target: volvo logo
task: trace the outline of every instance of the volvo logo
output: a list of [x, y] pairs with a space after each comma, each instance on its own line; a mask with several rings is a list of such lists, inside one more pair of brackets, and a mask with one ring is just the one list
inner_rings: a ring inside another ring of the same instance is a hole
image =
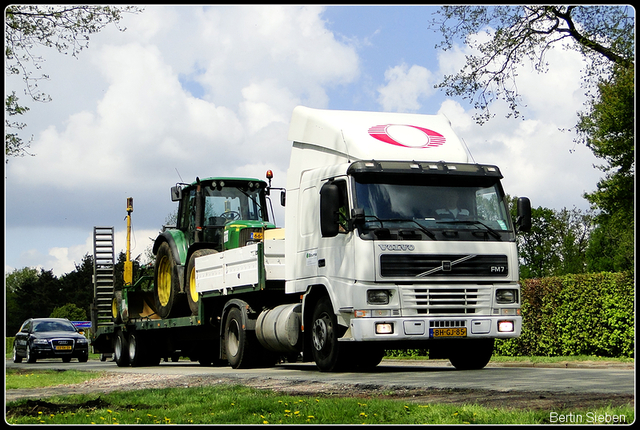
[[382, 251], [413, 251], [415, 250], [415, 246], [411, 244], [380, 244], [378, 245]]

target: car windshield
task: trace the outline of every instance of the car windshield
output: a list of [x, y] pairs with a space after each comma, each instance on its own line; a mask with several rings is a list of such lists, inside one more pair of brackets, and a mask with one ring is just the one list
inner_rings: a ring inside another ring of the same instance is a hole
[[75, 326], [71, 322], [63, 321], [41, 321], [39, 322], [35, 322], [33, 332], [51, 332], [55, 331], [70, 332], [76, 332]]
[[363, 208], [365, 218], [363, 227], [366, 232], [378, 229], [421, 229], [435, 240], [434, 232], [451, 231], [481, 231], [487, 233], [494, 239], [507, 239], [505, 232], [512, 232], [512, 224], [504, 203], [503, 195], [498, 183], [490, 184], [457, 183], [454, 185], [446, 186], [441, 183], [434, 185], [426, 183], [389, 183], [356, 181], [356, 207]]

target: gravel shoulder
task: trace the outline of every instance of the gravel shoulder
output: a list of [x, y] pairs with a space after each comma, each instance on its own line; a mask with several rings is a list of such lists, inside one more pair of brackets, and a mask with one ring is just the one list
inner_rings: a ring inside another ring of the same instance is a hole
[[[536, 410], [588, 410], [598, 407], [634, 405], [634, 395], [581, 393], [561, 393], [520, 391], [501, 391], [466, 389], [418, 389], [411, 387], [388, 386], [371, 384], [356, 384], [326, 383], [289, 380], [254, 378], [222, 378], [213, 376], [191, 375], [173, 375], [122, 373], [109, 372], [105, 376], [76, 384], [34, 389], [14, 389], [5, 391], [5, 403], [26, 399], [30, 401], [42, 401], [50, 397], [77, 394], [102, 394], [120, 390], [153, 389], [241, 384], [247, 386], [297, 396], [333, 397], [386, 398], [425, 404], [432, 403], [455, 404], [476, 404], [489, 407]], [[554, 363], [552, 367], [566, 367], [581, 366], [628, 367], [629, 365], [605, 362], [581, 362], [579, 363]], [[526, 363], [514, 363], [492, 364], [490, 366], [533, 367], [543, 365]]]

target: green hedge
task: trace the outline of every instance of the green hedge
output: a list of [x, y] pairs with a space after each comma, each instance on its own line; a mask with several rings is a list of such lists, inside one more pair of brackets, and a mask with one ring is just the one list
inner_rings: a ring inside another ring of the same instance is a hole
[[600, 273], [522, 280], [522, 309], [523, 321], [522, 334], [519, 338], [497, 341], [495, 353], [508, 356], [562, 356], [585, 355], [608, 357], [633, 357], [634, 347], [634, 280], [633, 273]]

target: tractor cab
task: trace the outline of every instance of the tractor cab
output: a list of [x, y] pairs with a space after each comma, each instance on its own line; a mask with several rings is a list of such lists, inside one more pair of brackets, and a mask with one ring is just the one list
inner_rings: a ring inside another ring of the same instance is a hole
[[213, 249], [219, 252], [247, 245], [261, 240], [264, 229], [276, 227], [268, 221], [266, 201], [267, 184], [263, 181], [256, 179], [222, 178], [209, 178], [201, 180], [197, 177], [194, 183], [184, 186], [177, 185], [171, 189], [172, 200], [179, 202], [177, 221], [177, 229], [183, 232], [188, 248], [192, 247]]

